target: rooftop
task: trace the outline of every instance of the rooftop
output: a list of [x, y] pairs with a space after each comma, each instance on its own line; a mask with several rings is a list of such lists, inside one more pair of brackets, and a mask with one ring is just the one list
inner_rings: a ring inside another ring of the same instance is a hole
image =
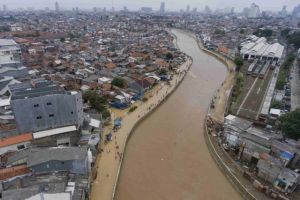
[[3, 46], [13, 46], [18, 44], [12, 39], [0, 39], [0, 47]]
[[27, 134], [23, 134], [16, 136], [6, 138], [2, 138], [0, 141], [0, 148], [12, 145], [17, 144], [24, 142], [27, 142], [32, 140], [32, 133], [25, 133]]

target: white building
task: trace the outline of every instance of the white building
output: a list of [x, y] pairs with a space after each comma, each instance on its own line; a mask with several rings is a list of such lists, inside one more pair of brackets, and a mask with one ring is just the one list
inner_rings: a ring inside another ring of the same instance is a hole
[[273, 60], [277, 61], [281, 59], [283, 54], [284, 48], [284, 46], [278, 43], [269, 44], [266, 39], [266, 38], [263, 37], [259, 38], [253, 35], [249, 36], [245, 42], [241, 43], [241, 48], [240, 52], [243, 57], [246, 60], [251, 59], [270, 60], [274, 61]]
[[260, 13], [260, 10], [259, 6], [254, 3], [252, 3], [250, 7], [244, 8], [243, 13], [247, 18], [255, 18], [259, 17]]
[[19, 46], [14, 40], [10, 39], [0, 39], [0, 56], [3, 55], [11, 55], [16, 53], [20, 54], [21, 52], [21, 50]]
[[254, 3], [252, 3], [251, 7], [250, 5], [249, 16], [247, 17], [251, 18], [255, 18], [259, 17], [260, 11], [260, 10], [259, 6]]

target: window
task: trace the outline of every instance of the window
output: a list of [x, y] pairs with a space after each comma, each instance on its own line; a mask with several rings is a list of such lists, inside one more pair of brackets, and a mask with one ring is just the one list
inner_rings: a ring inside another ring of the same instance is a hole
[[17, 148], [19, 150], [25, 149], [25, 145], [23, 143], [22, 145], [18, 145]]
[[51, 102], [47, 102], [47, 106], [49, 106], [53, 104]]
[[39, 107], [39, 104], [34, 104], [34, 107]]
[[37, 116], [36, 119], [42, 119], [42, 116]]
[[54, 117], [54, 114], [49, 114], [50, 119], [52, 117]]

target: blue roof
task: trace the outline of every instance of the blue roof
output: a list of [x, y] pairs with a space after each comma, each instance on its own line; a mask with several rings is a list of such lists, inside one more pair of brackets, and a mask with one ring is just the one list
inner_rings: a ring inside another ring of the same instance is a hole
[[294, 157], [294, 153], [292, 153], [287, 151], [283, 151], [285, 152], [282, 152], [280, 157], [286, 160], [290, 160]]

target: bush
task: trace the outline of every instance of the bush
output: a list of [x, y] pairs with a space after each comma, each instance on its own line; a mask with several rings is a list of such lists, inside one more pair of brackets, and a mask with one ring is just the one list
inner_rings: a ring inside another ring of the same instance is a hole
[[279, 101], [273, 100], [271, 103], [271, 108], [280, 109], [281, 107], [281, 102]]
[[242, 91], [244, 83], [244, 77], [242, 73], [239, 73], [238, 78], [237, 76], [236, 82], [233, 88], [232, 95], [232, 102], [236, 102], [237, 98]]
[[135, 111], [137, 108], [137, 106], [134, 106], [130, 108], [128, 112], [130, 113]]
[[142, 100], [143, 102], [147, 102], [148, 100], [148, 98], [147, 97], [143, 97]]
[[126, 82], [123, 78], [117, 77], [115, 78], [114, 78], [111, 84], [118, 87], [123, 88], [126, 86]]

